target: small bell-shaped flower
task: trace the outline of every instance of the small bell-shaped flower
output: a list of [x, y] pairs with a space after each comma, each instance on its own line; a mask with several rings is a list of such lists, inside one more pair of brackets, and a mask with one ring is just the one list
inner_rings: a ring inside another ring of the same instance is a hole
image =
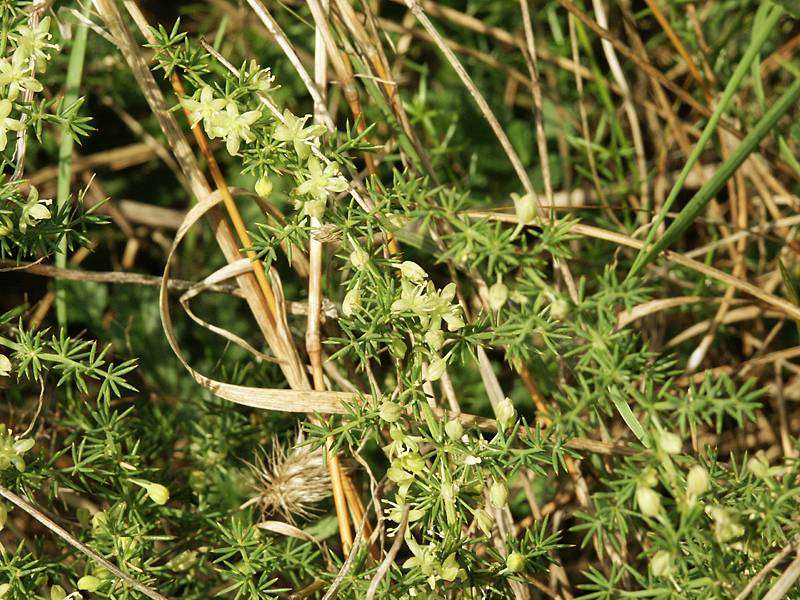
[[306, 115], [302, 118], [296, 116], [286, 108], [283, 113], [283, 123], [279, 123], [276, 127], [273, 136], [276, 140], [283, 142], [292, 143], [297, 154], [301, 160], [305, 160], [310, 156], [311, 150], [310, 142], [321, 135], [325, 132], [325, 127], [320, 125], [312, 125], [305, 128], [305, 124], [311, 115]]
[[51, 214], [46, 205], [51, 201], [40, 200], [38, 191], [35, 187], [31, 186], [28, 197], [21, 214], [19, 222], [19, 231], [24, 234], [27, 230], [28, 226], [35, 226], [39, 221], [51, 219]]
[[520, 196], [512, 192], [511, 196], [513, 201], [518, 222], [522, 225], [529, 224], [536, 217], [536, 200], [532, 194], [527, 194]]
[[348, 186], [347, 181], [339, 173], [339, 168], [337, 164], [331, 163], [323, 167], [319, 160], [315, 157], [311, 157], [308, 162], [309, 177], [298, 186], [296, 190], [297, 193], [303, 195], [307, 194], [313, 197], [322, 200], [327, 200], [329, 193], [339, 193], [347, 190]]
[[239, 113], [238, 105], [233, 101], [227, 101], [224, 112], [219, 112], [212, 120], [212, 127], [213, 137], [220, 137], [225, 139], [227, 152], [232, 156], [238, 155], [240, 147], [242, 141], [247, 142], [253, 141], [254, 137], [250, 130], [250, 126], [254, 124], [261, 116], [261, 110], [248, 111], [242, 114]]
[[8, 131], [14, 131], [18, 132], [22, 130], [24, 126], [20, 120], [14, 119], [9, 117], [13, 107], [12, 102], [8, 99], [2, 99], [0, 102], [0, 151], [4, 150], [7, 146], [8, 142]]
[[191, 98], [184, 98], [181, 102], [184, 107], [190, 112], [192, 121], [191, 125], [194, 126], [202, 120], [205, 131], [211, 136], [215, 121], [222, 110], [224, 110], [226, 103], [225, 98], [214, 98], [214, 92], [211, 86], [206, 85]]

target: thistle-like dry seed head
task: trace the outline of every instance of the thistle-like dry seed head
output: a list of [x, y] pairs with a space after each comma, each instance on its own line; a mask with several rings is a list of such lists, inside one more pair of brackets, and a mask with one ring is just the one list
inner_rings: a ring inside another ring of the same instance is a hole
[[274, 445], [269, 456], [256, 455], [255, 464], [250, 465], [255, 477], [255, 496], [245, 503], [243, 507], [255, 504], [259, 506], [264, 517], [278, 513], [293, 525], [298, 518], [307, 519], [317, 512], [316, 505], [330, 495], [331, 483], [327, 467], [323, 462], [322, 450], [312, 451], [308, 446], [299, 445], [287, 450], [279, 444]]

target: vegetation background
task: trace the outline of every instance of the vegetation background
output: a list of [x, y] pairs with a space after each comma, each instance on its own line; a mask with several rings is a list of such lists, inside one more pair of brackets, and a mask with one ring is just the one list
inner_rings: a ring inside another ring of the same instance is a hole
[[765, 598], [800, 597], [799, 525], [800, 273], [796, 235], [800, 225], [799, 6], [795, 0], [210, 0], [203, 2], [6, 0], [0, 4], [0, 460], [0, 598]]

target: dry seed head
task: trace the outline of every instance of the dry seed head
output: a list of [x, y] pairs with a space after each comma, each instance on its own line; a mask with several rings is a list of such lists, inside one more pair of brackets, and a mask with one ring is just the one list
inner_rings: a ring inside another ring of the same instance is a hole
[[317, 510], [315, 505], [330, 495], [331, 484], [327, 468], [323, 462], [323, 456], [320, 450], [313, 451], [307, 446], [299, 444], [288, 450], [275, 443], [270, 456], [256, 456], [255, 464], [250, 466], [256, 478], [255, 487], [256, 495], [242, 506], [258, 505], [264, 517], [277, 513], [281, 515], [289, 522], [294, 524], [298, 518], [306, 519], [312, 517]]

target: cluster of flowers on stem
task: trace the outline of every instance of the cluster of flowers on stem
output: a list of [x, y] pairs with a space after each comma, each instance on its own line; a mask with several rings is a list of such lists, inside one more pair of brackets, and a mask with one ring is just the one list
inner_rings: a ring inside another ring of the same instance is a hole
[[[319, 219], [323, 217], [330, 194], [340, 193], [348, 189], [348, 183], [340, 174], [338, 165], [313, 152], [320, 136], [326, 132], [326, 128], [318, 124], [307, 125], [310, 115], [299, 117], [286, 108], [280, 117], [276, 118], [271, 133], [271, 140], [292, 148], [298, 159], [306, 167], [298, 172], [300, 181], [293, 193], [301, 200], [297, 207], [310, 217]], [[266, 115], [261, 108], [243, 111], [238, 102], [229, 95], [220, 98], [210, 85], [202, 85], [192, 97], [182, 99], [182, 104], [191, 116], [192, 126], [201, 123], [209, 139], [223, 139], [230, 156], [238, 156], [243, 145], [251, 144], [256, 141], [255, 125]], [[265, 94], [275, 89], [273, 77], [268, 69], [256, 70], [255, 65], [251, 65], [257, 83], [256, 87], [259, 94]], [[256, 192], [262, 196], [269, 196], [273, 187], [268, 175], [262, 173], [255, 185]]]

